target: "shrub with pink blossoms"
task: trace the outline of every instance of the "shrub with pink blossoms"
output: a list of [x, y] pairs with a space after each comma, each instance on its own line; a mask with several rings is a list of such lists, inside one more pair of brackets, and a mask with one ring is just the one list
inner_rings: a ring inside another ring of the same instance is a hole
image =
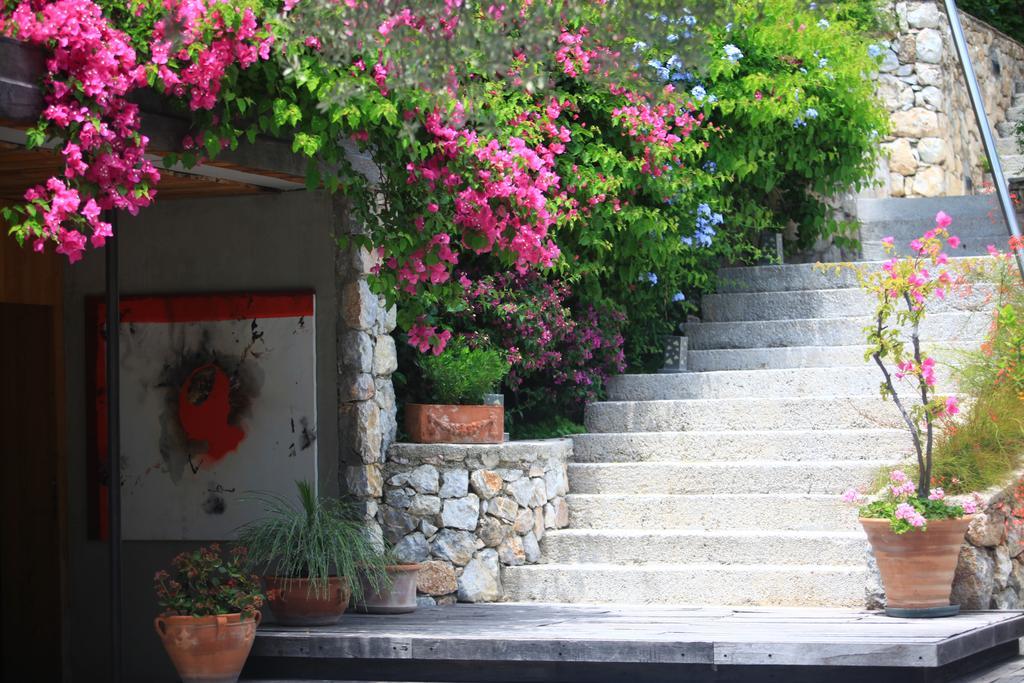
[[[904, 258], [892, 257], [876, 270], [857, 269], [857, 274], [862, 288], [876, 298], [873, 324], [865, 329], [868, 348], [864, 359], [874, 361], [881, 371], [884, 379], [881, 385], [882, 396], [892, 400], [900, 411], [912, 438], [918, 465], [917, 496], [927, 501], [932, 478], [932, 454], [936, 428], [960, 412], [956, 396], [941, 396], [936, 393], [935, 360], [924, 353], [921, 347], [919, 328], [926, 316], [926, 307], [930, 300], [946, 298], [952, 291], [955, 279], [948, 266], [949, 260], [944, 250], [947, 245], [955, 248], [960, 241], [948, 231], [953, 219], [942, 211], [936, 215], [936, 227], [909, 243], [913, 256]], [[900, 381], [913, 388], [913, 401], [899, 394], [896, 387]], [[892, 238], [885, 238], [882, 243], [887, 253], [892, 254], [896, 248]]]
[[887, 484], [879, 496], [869, 501], [855, 489], [848, 489], [841, 497], [845, 503], [859, 505], [859, 517], [875, 519], [888, 519], [893, 532], [901, 534], [916, 529], [925, 532], [929, 520], [946, 519], [958, 519], [966, 515], [974, 514], [978, 508], [977, 497], [966, 497], [961, 500], [948, 499], [941, 488], [919, 491], [917, 485], [899, 468], [890, 472]]

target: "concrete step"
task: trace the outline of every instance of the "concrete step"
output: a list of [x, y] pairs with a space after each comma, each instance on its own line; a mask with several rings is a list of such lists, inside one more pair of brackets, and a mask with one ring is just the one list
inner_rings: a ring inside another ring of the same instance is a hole
[[[837, 367], [745, 370], [641, 375], [621, 375], [610, 379], [608, 386], [608, 400], [619, 401], [676, 400], [711, 398], [743, 398], [753, 396], [761, 398], [815, 396], [851, 396], [868, 395], [879, 392], [884, 378], [876, 364], [863, 362], [854, 367]], [[954, 391], [955, 387], [946, 368], [941, 367], [937, 373], [939, 391]]]
[[[814, 346], [846, 346], [864, 343], [864, 328], [873, 322], [869, 317], [849, 317], [845, 318], [816, 318], [785, 320], [687, 323], [684, 327], [690, 349], [697, 350], [711, 349], [762, 348]], [[949, 312], [930, 315], [922, 323], [920, 333], [922, 341], [970, 341], [983, 339], [990, 323], [990, 316], [983, 313]]]
[[[845, 316], [871, 315], [874, 298], [860, 289], [838, 289], [806, 290], [779, 292], [751, 292], [705, 295], [702, 299], [702, 320], [706, 322], [720, 322], [822, 318], [841, 312]], [[970, 311], [982, 310], [991, 304], [995, 289], [989, 285], [975, 285], [968, 291], [954, 293], [943, 300], [935, 300], [929, 303], [928, 312]]]
[[1016, 123], [1017, 122], [1024, 121], [1024, 104], [1017, 105], [1015, 102], [1014, 105], [1007, 109], [1005, 115], [1007, 121]]
[[1021, 153], [1020, 143], [1016, 137], [1017, 136], [1009, 136], [1007, 137], [1000, 137], [996, 139], [997, 152], [1002, 157]]
[[1017, 124], [1016, 122], [1008, 121], [1002, 121], [996, 125], [996, 132], [999, 137], [1010, 137], [1015, 135]]
[[857, 217], [863, 226], [871, 228], [880, 224], [889, 223], [898, 226], [906, 225], [908, 230], [919, 230], [918, 235], [934, 227], [936, 214], [942, 210], [954, 219], [951, 229], [954, 233], [957, 228], [987, 223], [990, 210], [999, 208], [988, 195], [962, 195], [925, 198], [859, 198], [856, 205]]
[[507, 600], [522, 601], [644, 604], [737, 605], [773, 605], [859, 607], [864, 603], [867, 569], [846, 566], [738, 565], [706, 564], [650, 564], [631, 566], [608, 564], [542, 564], [538, 565], [503, 568], [502, 581]]
[[[772, 292], [858, 288], [856, 274], [847, 268], [842, 268], [837, 264], [830, 264], [825, 268], [810, 263], [804, 264], [732, 267], [719, 269], [718, 273], [719, 281], [718, 293], [747, 292]], [[884, 262], [884, 258], [873, 261], [858, 262], [858, 267], [870, 269], [879, 269]], [[951, 261], [955, 264], [960, 260], [952, 257]]]
[[580, 494], [669, 494], [675, 495], [702, 494], [809, 493], [834, 494], [850, 487], [870, 484], [884, 467], [894, 465], [894, 459], [878, 460], [845, 460], [837, 458], [830, 460], [795, 462], [760, 460], [742, 462], [714, 461], [694, 463], [662, 462], [622, 463], [573, 463], [568, 466], [570, 490]]
[[556, 564], [583, 563], [603, 563], [630, 564], [665, 561], [670, 558], [684, 558], [689, 563], [710, 563], [759, 565], [821, 564], [863, 566], [867, 547], [866, 536], [860, 531], [849, 532], [736, 530], [714, 531], [664, 531], [566, 529], [546, 532], [541, 544], [544, 562]]
[[[851, 366], [865, 362], [864, 355], [868, 347], [861, 345], [842, 346], [802, 346], [767, 348], [689, 350], [687, 364], [690, 372], [709, 372], [716, 371]], [[960, 352], [978, 349], [978, 341], [963, 342], [931, 342], [923, 344], [923, 350], [939, 359], [953, 357]]]
[[[960, 246], [955, 253], [962, 257], [984, 257], [988, 255], [988, 245], [995, 245], [1004, 248], [1010, 233], [1005, 229], [994, 229], [993, 231], [984, 233], [968, 233], [962, 239]], [[866, 240], [861, 243], [863, 258], [873, 260], [891, 257], [880, 240]], [[903, 257], [913, 255], [908, 243], [898, 243], [892, 254]]]
[[1000, 160], [1005, 177], [1010, 178], [1015, 178], [1024, 175], [1024, 154], [1019, 154], [1003, 155]]
[[567, 498], [570, 515], [570, 529], [699, 530], [746, 530], [855, 531], [859, 529], [856, 509], [841, 502], [838, 492], [834, 494], [743, 494], [657, 495], [569, 494]]
[[588, 405], [585, 416], [587, 430], [594, 433], [629, 432], [724, 430], [817, 429], [897, 428], [903, 425], [898, 411], [891, 402], [885, 402], [877, 395], [860, 397], [757, 398], [708, 399], [625, 402], [599, 402]]
[[797, 430], [669, 432], [650, 432], [583, 434], [574, 436], [574, 461], [578, 463], [647, 462], [685, 462], [721, 461], [742, 462], [765, 459], [795, 462], [823, 460], [833, 457], [848, 460], [897, 460], [910, 453], [913, 446], [905, 429], [854, 429], [850, 430]]

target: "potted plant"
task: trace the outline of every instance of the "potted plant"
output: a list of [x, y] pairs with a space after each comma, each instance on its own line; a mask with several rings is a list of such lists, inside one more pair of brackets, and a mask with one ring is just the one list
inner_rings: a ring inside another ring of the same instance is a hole
[[239, 533], [240, 542], [248, 547], [249, 566], [263, 570], [267, 591], [267, 600], [278, 622], [287, 625], [327, 625], [337, 623], [346, 609], [353, 594], [360, 598], [362, 583], [353, 579], [362, 574], [368, 584], [379, 589], [387, 584], [382, 553], [373, 543], [361, 518], [343, 501], [318, 495], [309, 482], [298, 481], [298, 503], [273, 494], [259, 493], [251, 497], [262, 505], [265, 516], [243, 526]]
[[472, 346], [463, 339], [459, 338], [453, 341], [438, 355], [423, 354], [418, 361], [428, 392], [437, 403], [422, 404], [414, 403], [407, 404], [405, 410], [406, 430], [414, 443], [499, 443], [503, 441], [504, 425], [504, 405], [484, 404], [484, 395], [494, 392], [511, 367], [503, 351], [484, 345]]
[[[901, 470], [894, 470], [881, 497], [860, 506], [859, 515], [878, 563], [887, 599], [886, 614], [902, 617], [934, 617], [955, 615], [960, 607], [949, 604], [951, 587], [963, 538], [975, 507], [972, 500], [960, 504], [946, 499], [941, 489], [931, 489], [932, 453], [935, 430], [959, 411], [956, 397], [936, 395], [935, 361], [921, 350], [919, 330], [929, 299], [946, 297], [954, 281], [945, 266], [949, 262], [943, 246], [957, 247], [960, 240], [946, 231], [952, 219], [941, 211], [936, 218], [936, 227], [910, 243], [913, 257], [889, 259], [878, 271], [858, 270], [860, 285], [877, 299], [873, 324], [866, 329], [868, 348], [865, 359], [872, 359], [882, 372], [881, 394], [895, 403], [910, 433], [916, 454], [918, 479], [916, 484]], [[857, 491], [850, 489], [842, 496], [848, 503], [861, 502]], [[910, 386], [909, 395], [901, 396], [897, 390], [897, 380]], [[887, 253], [895, 251], [892, 237], [882, 241]]]
[[236, 682], [252, 646], [264, 599], [257, 577], [247, 574], [245, 548], [235, 546], [226, 559], [217, 543], [197, 550], [180, 554], [172, 560], [172, 571], [158, 571], [154, 578], [155, 590], [162, 612], [154, 621], [155, 628], [182, 681], [189, 683], [220, 681], [227, 683]]
[[413, 612], [417, 607], [417, 581], [420, 565], [399, 563], [389, 551], [384, 557], [386, 563], [384, 570], [387, 576], [387, 581], [374, 583], [372, 576], [361, 573], [359, 577], [361, 597], [352, 600], [354, 611], [371, 614], [397, 614]]

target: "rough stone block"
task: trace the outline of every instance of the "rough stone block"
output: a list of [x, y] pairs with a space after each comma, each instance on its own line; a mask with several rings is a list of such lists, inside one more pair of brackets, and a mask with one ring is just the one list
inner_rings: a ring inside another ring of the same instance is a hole
[[365, 279], [360, 279], [343, 286], [341, 290], [340, 309], [343, 325], [351, 329], [357, 329], [369, 331], [373, 326], [377, 316], [379, 305], [377, 296], [371, 292], [369, 285]]
[[404, 537], [400, 542], [396, 544], [393, 551], [395, 557], [398, 562], [406, 564], [414, 564], [426, 560], [429, 556], [430, 549], [425, 537], [421, 532], [417, 531]]
[[375, 465], [350, 466], [345, 468], [345, 478], [348, 492], [354, 496], [366, 498], [378, 498], [382, 496], [383, 483], [379, 467]]
[[1006, 519], [1003, 513], [989, 508], [987, 512], [975, 515], [970, 524], [966, 533], [967, 540], [974, 545], [984, 547], [994, 547], [1002, 543], [1005, 537]]
[[490, 470], [477, 470], [472, 473], [469, 481], [473, 491], [482, 499], [488, 500], [492, 498], [500, 492], [503, 485], [503, 479], [498, 473]]
[[930, 166], [917, 173], [914, 179], [913, 188], [914, 194], [926, 197], [934, 197], [944, 194], [946, 188], [945, 177], [945, 173], [941, 167], [937, 166]]
[[442, 515], [442, 522], [445, 527], [467, 530], [471, 531], [476, 529], [479, 517], [479, 498], [474, 494], [469, 494], [462, 498], [444, 500]]
[[893, 133], [898, 137], [906, 137], [917, 138], [938, 136], [939, 130], [938, 113], [917, 107], [908, 110], [894, 113], [891, 118]]
[[487, 516], [481, 521], [477, 534], [487, 547], [497, 547], [504, 539], [508, 534], [511, 527], [504, 523], [493, 517]]
[[442, 471], [442, 484], [440, 490], [440, 496], [443, 498], [460, 498], [466, 496], [468, 492], [469, 482], [469, 475], [467, 471], [463, 469], [451, 469]]
[[522, 537], [515, 535], [509, 535], [499, 546], [497, 552], [501, 564], [508, 566], [518, 566], [524, 564], [526, 560], [525, 550], [523, 544]]
[[489, 501], [487, 510], [489, 514], [505, 520], [511, 523], [514, 521], [518, 512], [518, 506], [513, 499], [503, 496], [498, 496]]
[[959, 604], [961, 609], [968, 610], [988, 609], [991, 602], [994, 588], [993, 576], [994, 572], [994, 561], [987, 550], [965, 543], [961, 548], [958, 564], [956, 570], [951, 597], [952, 604]]
[[917, 29], [930, 28], [937, 28], [945, 23], [945, 18], [938, 8], [937, 4], [933, 2], [921, 2], [909, 7], [906, 13], [906, 20], [909, 27]]
[[532, 530], [534, 524], [533, 513], [529, 508], [522, 508], [517, 515], [513, 528], [514, 532], [519, 535], [524, 535]]
[[506, 485], [506, 492], [511, 495], [517, 504], [522, 507], [526, 507], [530, 506], [534, 491], [532, 479], [527, 478], [523, 478]]
[[502, 592], [500, 580], [500, 569], [497, 552], [490, 549], [480, 551], [478, 556], [469, 563], [458, 580], [458, 600], [462, 602], [475, 602], [498, 601], [502, 596]]
[[426, 517], [430, 517], [437, 514], [441, 511], [441, 499], [436, 496], [423, 494], [419, 494], [413, 498], [408, 509], [409, 514], [421, 518]]
[[417, 527], [417, 520], [407, 513], [405, 511], [388, 506], [384, 506], [382, 513], [382, 522], [384, 535], [393, 544], [397, 543]]
[[942, 138], [928, 137], [920, 140], [917, 148], [920, 159], [923, 163], [934, 164], [940, 164], [946, 160], [946, 143]]
[[465, 531], [459, 531], [448, 529], [442, 529], [436, 536], [431, 545], [433, 555], [447, 560], [453, 564], [463, 566], [470, 562], [476, 549], [476, 539], [472, 533]]
[[433, 596], [446, 595], [457, 591], [458, 587], [454, 569], [450, 563], [442, 561], [432, 560], [421, 563], [417, 578], [417, 588], [418, 592]]
[[372, 371], [375, 376], [380, 377], [388, 377], [397, 370], [398, 366], [396, 346], [393, 338], [388, 334], [377, 337], [376, 343], [373, 347], [372, 358]]
[[342, 333], [339, 340], [339, 362], [347, 373], [370, 373], [373, 365], [373, 343], [369, 334], [360, 330], [349, 330]]
[[408, 483], [420, 493], [428, 493], [435, 494], [439, 492], [439, 473], [436, 467], [432, 465], [421, 465], [408, 473]]
[[539, 562], [541, 558], [541, 551], [538, 540], [534, 534], [530, 532], [523, 537], [523, 545], [526, 562], [532, 564]]
[[377, 464], [381, 462], [383, 454], [380, 424], [381, 410], [375, 403], [366, 401], [351, 403], [343, 403], [339, 408], [339, 449], [342, 460], [349, 463]]
[[374, 398], [376, 389], [374, 380], [371, 374], [357, 373], [351, 373], [346, 371], [340, 374], [338, 380], [339, 401], [343, 403], [361, 401], [368, 401]]
[[918, 33], [916, 39], [916, 53], [917, 61], [926, 63], [937, 64], [942, 61], [943, 51], [943, 43], [942, 34], [933, 28], [925, 28]]

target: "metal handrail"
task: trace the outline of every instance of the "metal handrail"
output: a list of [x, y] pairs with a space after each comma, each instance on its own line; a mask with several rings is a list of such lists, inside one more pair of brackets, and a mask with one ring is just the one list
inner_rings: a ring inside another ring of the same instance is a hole
[[[951, 29], [954, 43], [967, 85], [972, 105], [981, 135], [986, 155], [990, 164], [1001, 209], [1008, 225], [1010, 234], [1020, 239], [1021, 232], [997, 150], [990, 123], [987, 115], [974, 68], [970, 58], [966, 40], [955, 0], [944, 0], [945, 8]], [[1024, 279], [1024, 254], [1020, 248], [1013, 251], [1022, 279]]]

